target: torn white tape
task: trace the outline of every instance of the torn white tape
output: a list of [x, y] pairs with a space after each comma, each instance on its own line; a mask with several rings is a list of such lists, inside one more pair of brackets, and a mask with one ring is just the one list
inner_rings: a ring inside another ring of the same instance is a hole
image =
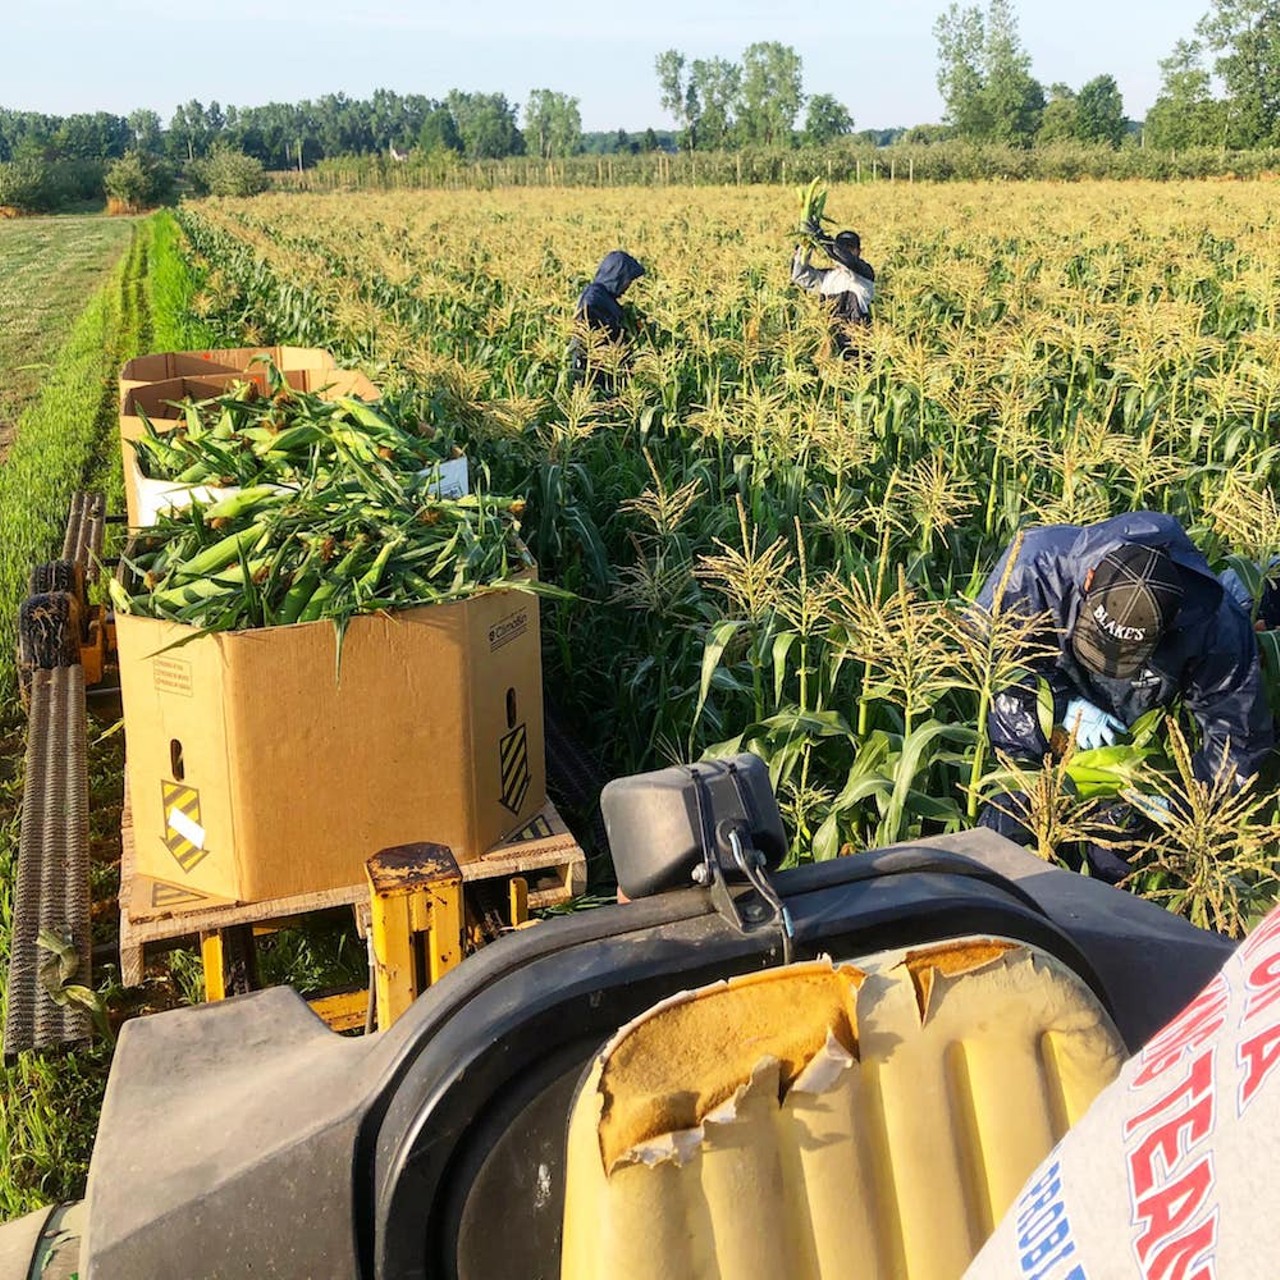
[[168, 825], [196, 848], [203, 850], [206, 836], [205, 828], [193, 820], [186, 814], [176, 807], [172, 807], [167, 816]]

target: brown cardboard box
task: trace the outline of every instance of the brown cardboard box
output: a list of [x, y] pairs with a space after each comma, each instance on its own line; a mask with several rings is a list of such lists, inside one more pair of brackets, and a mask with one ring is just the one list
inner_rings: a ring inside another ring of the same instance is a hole
[[360, 883], [367, 857], [387, 846], [422, 841], [446, 843], [460, 862], [474, 859], [532, 818], [546, 802], [538, 599], [525, 591], [482, 593], [459, 603], [353, 618], [345, 637], [339, 679], [335, 679], [335, 628], [328, 622], [210, 635], [170, 649], [195, 630], [175, 623], [118, 615], [116, 621], [138, 873], [220, 898], [252, 902]]
[[[121, 435], [124, 484], [129, 525], [136, 528], [142, 523], [138, 492], [139, 471], [131, 441], [145, 435], [145, 427], [138, 410], [144, 411], [158, 431], [168, 430], [181, 418], [181, 411], [173, 404], [189, 398], [199, 400], [223, 395], [236, 383], [250, 381], [265, 393], [267, 376], [260, 370], [211, 374], [201, 377], [181, 377], [133, 386], [124, 394], [119, 422]], [[372, 401], [379, 397], [379, 391], [367, 377], [360, 372], [332, 369], [287, 371], [284, 378], [295, 389], [319, 394], [326, 399], [350, 396]]]
[[268, 357], [282, 372], [336, 369], [336, 362], [331, 354], [323, 349], [286, 346], [274, 346], [158, 353], [138, 357], [124, 364], [119, 378], [120, 400], [122, 406], [127, 391], [136, 386], [183, 377], [202, 377], [211, 374], [240, 372], [246, 370], [254, 359], [260, 356]]

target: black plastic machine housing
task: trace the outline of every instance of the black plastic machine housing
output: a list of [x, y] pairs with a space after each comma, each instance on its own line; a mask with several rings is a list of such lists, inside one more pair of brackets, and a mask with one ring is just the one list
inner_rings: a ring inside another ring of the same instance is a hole
[[697, 871], [717, 849], [726, 854], [726, 833], [734, 829], [762, 856], [769, 869], [779, 866], [787, 851], [787, 839], [767, 768], [759, 757], [746, 753], [727, 759], [680, 766], [614, 780], [602, 789], [600, 803], [619, 886], [628, 898], [635, 899], [688, 886], [699, 879]]
[[[90, 1173], [84, 1259], [89, 1280], [131, 1280], [151, 1276], [359, 1277], [363, 1280], [520, 1280], [558, 1276], [567, 1116], [576, 1085], [595, 1050], [626, 1022], [675, 992], [780, 963], [783, 941], [777, 929], [742, 931], [715, 909], [710, 889], [693, 886], [624, 905], [568, 915], [498, 939], [434, 984], [390, 1030], [351, 1040], [332, 1034], [292, 991], [279, 989], [127, 1023], [117, 1049]], [[1051, 866], [988, 831], [969, 832], [775, 873], [771, 880], [787, 910], [797, 959], [826, 954], [839, 960], [976, 933], [1021, 940], [1054, 954], [1094, 987], [1130, 1048], [1135, 1050], [1194, 996], [1222, 964], [1233, 945], [1122, 891]]]

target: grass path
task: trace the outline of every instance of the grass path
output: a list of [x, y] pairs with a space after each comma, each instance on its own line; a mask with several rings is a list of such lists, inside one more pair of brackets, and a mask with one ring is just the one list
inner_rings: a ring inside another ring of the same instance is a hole
[[[122, 509], [120, 459], [117, 438], [116, 378], [120, 364], [151, 342], [148, 278], [153, 224], [114, 224], [125, 229], [124, 253], [96, 292], [82, 286], [79, 314], [68, 311], [60, 343], [54, 342], [39, 390], [24, 409], [10, 455], [0, 469], [0, 995], [7, 979], [8, 948], [22, 783], [23, 723], [14, 702], [13, 630], [30, 565], [58, 554], [70, 493], [87, 485], [106, 492], [109, 511]], [[110, 1060], [110, 1047], [99, 1041], [80, 1053], [61, 1055], [23, 1054], [12, 1068], [0, 1068], [0, 1219], [11, 1218], [48, 1202], [81, 1196]], [[118, 841], [122, 746], [119, 735], [98, 740], [106, 726], [91, 724], [89, 755], [95, 902], [111, 896]]]
[[85, 216], [0, 221], [0, 460], [6, 454], [20, 413], [34, 397], [87, 299], [99, 288], [130, 244], [132, 220]]

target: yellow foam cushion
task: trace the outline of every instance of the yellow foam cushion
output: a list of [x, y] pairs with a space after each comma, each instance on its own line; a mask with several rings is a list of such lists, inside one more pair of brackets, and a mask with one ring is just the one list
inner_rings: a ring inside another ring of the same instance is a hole
[[862, 1280], [956, 1280], [1037, 1164], [1118, 1070], [1125, 1050], [1113, 1025], [1083, 982], [1055, 960], [1026, 946], [995, 939], [966, 939], [919, 950], [884, 954], [850, 965], [810, 962], [735, 979], [663, 1001], [621, 1030], [598, 1055], [578, 1095], [570, 1121], [562, 1278], [768, 1280], [855, 1276]]

